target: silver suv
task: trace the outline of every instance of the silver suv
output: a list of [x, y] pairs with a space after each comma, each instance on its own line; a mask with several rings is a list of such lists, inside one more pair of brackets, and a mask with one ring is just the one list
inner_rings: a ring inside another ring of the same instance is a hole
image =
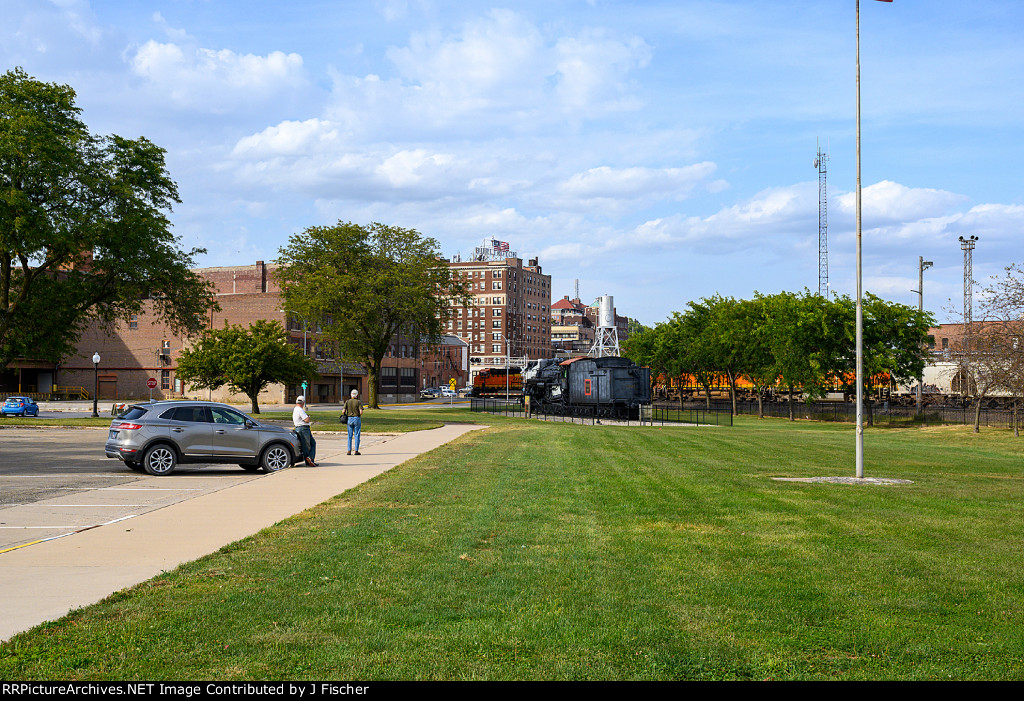
[[300, 460], [301, 444], [294, 430], [258, 422], [228, 405], [202, 401], [158, 401], [130, 406], [122, 416], [112, 421], [105, 447], [105, 457], [120, 459], [131, 469], [157, 476], [170, 475], [179, 463], [235, 463], [250, 472], [262, 468], [266, 472], [274, 472], [290, 466]]

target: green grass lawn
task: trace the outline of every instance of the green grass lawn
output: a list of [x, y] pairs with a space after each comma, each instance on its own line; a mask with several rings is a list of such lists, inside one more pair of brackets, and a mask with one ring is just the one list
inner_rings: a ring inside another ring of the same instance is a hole
[[905, 486], [812, 484], [772, 481], [772, 476], [852, 475], [854, 438], [850, 426], [739, 418], [735, 427], [619, 428], [505, 420], [456, 410], [447, 417], [423, 410], [424, 420], [491, 420], [493, 427], [464, 437], [253, 537], [0, 645], [1, 679], [1024, 679], [1024, 441], [994, 430], [975, 435], [963, 427], [868, 430], [865, 437], [865, 475], [914, 480]]

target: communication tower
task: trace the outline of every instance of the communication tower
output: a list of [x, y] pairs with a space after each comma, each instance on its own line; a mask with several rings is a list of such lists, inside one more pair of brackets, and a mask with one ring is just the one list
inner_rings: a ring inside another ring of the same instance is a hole
[[827, 220], [827, 172], [826, 163], [830, 156], [821, 150], [819, 142], [817, 149], [817, 154], [814, 164], [818, 171], [819, 189], [818, 264], [818, 294], [827, 298], [829, 285], [828, 272]]

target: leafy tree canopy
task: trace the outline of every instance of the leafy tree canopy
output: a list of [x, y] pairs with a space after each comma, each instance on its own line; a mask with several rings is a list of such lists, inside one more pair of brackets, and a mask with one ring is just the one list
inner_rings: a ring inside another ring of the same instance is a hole
[[95, 318], [106, 324], [141, 312], [146, 299], [152, 300], [151, 313], [178, 332], [196, 332], [202, 327], [200, 316], [214, 304], [211, 286], [190, 270], [200, 249], [182, 252], [165, 213], [179, 202], [177, 188], [165, 168], [164, 151], [143, 137], [133, 140], [115, 136], [92, 136], [81, 119], [72, 87], [33, 80], [18, 68], [0, 75], [0, 367], [14, 356], [46, 358], [56, 361], [71, 352], [83, 327]]
[[297, 384], [316, 375], [316, 364], [299, 348], [289, 343], [287, 333], [278, 321], [259, 320], [247, 329], [237, 325], [227, 325], [223, 328], [206, 331], [195, 346], [183, 352], [177, 367], [177, 376], [194, 389], [217, 389], [227, 384], [234, 392], [245, 394], [251, 401], [252, 413], [259, 414], [258, 394], [272, 383]]
[[440, 254], [438, 242], [413, 230], [373, 223], [367, 226], [341, 222], [332, 227], [312, 227], [290, 238], [288, 246], [281, 249], [276, 274], [282, 286], [288, 310], [307, 322], [322, 328], [322, 337], [335, 344], [342, 359], [361, 361], [367, 368], [369, 383], [369, 406], [377, 407], [381, 364], [394, 337], [401, 331], [420, 343], [437, 343], [452, 309], [452, 301], [466, 306], [471, 299], [464, 285], [455, 278]]

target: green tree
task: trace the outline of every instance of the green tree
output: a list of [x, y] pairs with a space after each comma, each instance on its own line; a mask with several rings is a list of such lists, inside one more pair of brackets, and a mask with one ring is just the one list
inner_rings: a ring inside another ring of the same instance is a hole
[[366, 226], [340, 222], [332, 227], [312, 227], [290, 238], [288, 246], [280, 250], [277, 273], [289, 310], [319, 325], [325, 338], [335, 344], [342, 358], [362, 362], [368, 370], [369, 406], [377, 408], [382, 361], [398, 331], [418, 338], [421, 344], [437, 344], [451, 312], [453, 302], [467, 306], [471, 299], [463, 283], [456, 279], [440, 255], [437, 241], [414, 230], [374, 223]]
[[[934, 317], [928, 312], [920, 311], [914, 307], [891, 302], [867, 292], [863, 299], [863, 394], [869, 425], [873, 423], [873, 402], [871, 388], [873, 381], [885, 374], [889, 375], [891, 386], [919, 378], [928, 360], [927, 344], [929, 328], [935, 324]], [[847, 378], [855, 375], [855, 339], [851, 333], [847, 344], [845, 369]], [[855, 302], [845, 297], [838, 300], [849, 309], [854, 309]]]
[[146, 310], [178, 332], [196, 332], [202, 328], [200, 316], [215, 304], [211, 286], [190, 270], [200, 249], [182, 252], [165, 213], [178, 201], [178, 190], [166, 171], [163, 150], [144, 138], [94, 137], [80, 119], [72, 87], [35, 81], [18, 68], [0, 75], [0, 366], [17, 356], [40, 357], [57, 361], [71, 351], [85, 325], [95, 318], [107, 324]]
[[806, 290], [800, 294], [784, 292], [765, 298], [768, 323], [765, 329], [774, 361], [775, 371], [782, 385], [788, 389], [790, 420], [794, 419], [794, 394], [799, 390], [807, 402], [823, 396], [829, 388], [840, 382], [847, 355], [848, 342], [853, 336], [852, 309], [846, 302], [829, 300]]
[[296, 346], [288, 342], [288, 335], [280, 323], [275, 321], [259, 320], [246, 329], [238, 325], [226, 325], [223, 329], [207, 330], [193, 347], [183, 352], [178, 362], [177, 376], [194, 389], [217, 389], [227, 384], [232, 391], [244, 394], [250, 399], [252, 414], [259, 414], [258, 394], [271, 383], [296, 384], [317, 374], [315, 363]]

